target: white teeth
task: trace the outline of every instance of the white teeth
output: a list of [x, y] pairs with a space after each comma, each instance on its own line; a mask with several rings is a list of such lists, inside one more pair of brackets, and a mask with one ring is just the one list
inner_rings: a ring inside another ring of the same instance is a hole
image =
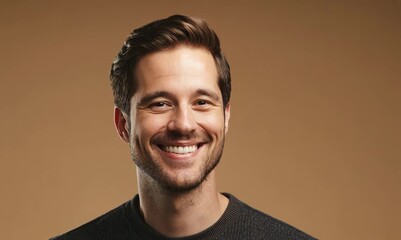
[[164, 149], [165, 151], [178, 154], [184, 154], [191, 153], [197, 150], [197, 145], [192, 145], [194, 146], [187, 146], [183, 147], [179, 146], [165, 146]]

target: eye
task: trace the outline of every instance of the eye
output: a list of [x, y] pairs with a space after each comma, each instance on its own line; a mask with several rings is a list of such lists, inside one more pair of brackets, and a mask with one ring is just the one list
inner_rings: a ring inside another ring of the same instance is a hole
[[172, 105], [167, 102], [155, 102], [151, 103], [148, 107], [150, 109], [154, 111], [163, 111], [168, 110], [171, 106]]
[[152, 107], [157, 107], [155, 108], [161, 107], [165, 107], [166, 105], [166, 103], [162, 102], [155, 102], [157, 103], [153, 103], [149, 106]]
[[207, 101], [203, 100], [198, 100], [196, 103], [196, 105], [200, 105], [201, 106], [206, 105], [209, 103]]
[[213, 106], [212, 102], [211, 102], [207, 100], [201, 99], [195, 101], [193, 107], [194, 105], [194, 108], [200, 111], [204, 111], [208, 110]]

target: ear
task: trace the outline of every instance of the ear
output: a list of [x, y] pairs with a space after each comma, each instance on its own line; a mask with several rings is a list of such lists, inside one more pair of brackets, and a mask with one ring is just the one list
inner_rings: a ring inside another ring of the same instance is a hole
[[228, 130], [230, 115], [230, 113], [231, 105], [229, 101], [226, 105], [224, 112], [225, 116], [225, 134], [227, 134]]
[[114, 110], [114, 122], [116, 130], [121, 140], [128, 143], [130, 142], [129, 135], [128, 127], [128, 123], [126, 119], [126, 118], [130, 116], [126, 116], [118, 107], [115, 107]]

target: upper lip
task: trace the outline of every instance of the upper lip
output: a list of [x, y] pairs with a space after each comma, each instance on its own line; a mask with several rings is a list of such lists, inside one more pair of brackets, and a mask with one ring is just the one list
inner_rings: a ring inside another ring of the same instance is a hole
[[179, 141], [175, 142], [170, 142], [158, 143], [155, 145], [166, 146], [174, 146], [181, 147], [197, 145], [198, 146], [204, 143], [205, 142], [184, 142]]
[[172, 146], [181, 147], [189, 146], [193, 146], [195, 145], [199, 147], [204, 144], [206, 143], [206, 141], [192, 140], [179, 140], [175, 141], [159, 141], [161, 142], [155, 141], [154, 144], [160, 147]]
[[174, 146], [181, 147], [197, 145], [198, 147], [211, 141], [211, 137], [209, 140], [209, 137], [200, 135], [199, 136], [195, 136], [189, 137], [191, 136], [174, 137], [170, 136], [166, 134], [167, 135], [158, 135], [151, 139], [151, 144], [161, 147], [160, 146], [166, 147], [167, 146]]

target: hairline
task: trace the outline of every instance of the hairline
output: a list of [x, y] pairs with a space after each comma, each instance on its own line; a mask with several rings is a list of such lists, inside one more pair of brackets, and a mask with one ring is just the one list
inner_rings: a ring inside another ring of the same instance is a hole
[[131, 96], [129, 96], [129, 102], [128, 100], [129, 107], [127, 112], [126, 113], [124, 109], [121, 109], [125, 114], [130, 115], [132, 106], [131, 103], [132, 99], [137, 91], [138, 89], [138, 83], [136, 74], [138, 65], [139, 64], [141, 60], [150, 55], [153, 54], [165, 51], [173, 50], [180, 47], [186, 47], [194, 49], [202, 49], [208, 52], [212, 58], [213, 59], [216, 70], [216, 75], [217, 73], [216, 79], [219, 90], [221, 95], [221, 99], [223, 104], [223, 109], [228, 103], [224, 104], [224, 99], [222, 90], [219, 85], [220, 77], [218, 63], [212, 52], [207, 47], [202, 44], [199, 44], [193, 43], [187, 40], [184, 41], [180, 42], [179, 42], [172, 45], [168, 47], [159, 49], [155, 49], [152, 51], [150, 51], [138, 58], [135, 62], [131, 67], [131, 73], [130, 71], [131, 77], [132, 85], [135, 86], [135, 91], [132, 91]]

